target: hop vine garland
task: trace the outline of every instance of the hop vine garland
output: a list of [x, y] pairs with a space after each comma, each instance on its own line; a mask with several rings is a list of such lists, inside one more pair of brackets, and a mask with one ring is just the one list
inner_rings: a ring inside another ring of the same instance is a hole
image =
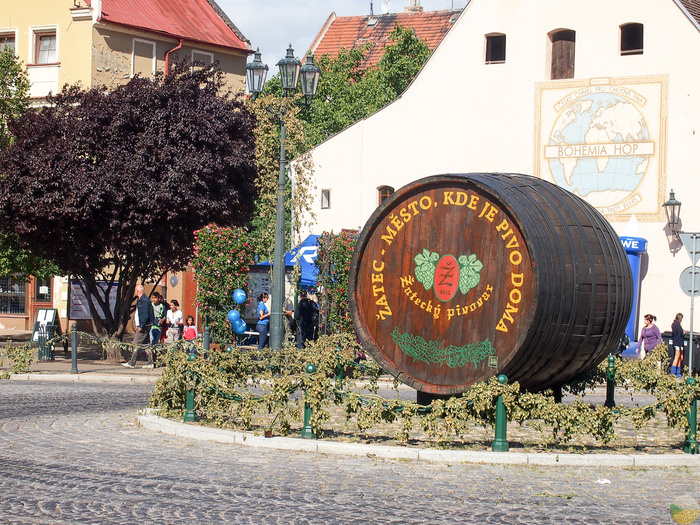
[[476, 369], [478, 363], [490, 356], [495, 354], [495, 350], [488, 339], [459, 347], [454, 345], [444, 346], [444, 342], [426, 341], [423, 337], [406, 333], [401, 333], [397, 327], [390, 333], [394, 341], [404, 353], [417, 360], [430, 364], [446, 365], [451, 368], [462, 368], [468, 363], [473, 363]]

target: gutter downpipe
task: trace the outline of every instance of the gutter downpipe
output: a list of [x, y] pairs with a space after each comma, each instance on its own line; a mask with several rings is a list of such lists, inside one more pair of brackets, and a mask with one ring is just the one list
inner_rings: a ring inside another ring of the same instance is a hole
[[181, 37], [177, 46], [167, 52], [165, 56], [165, 77], [169, 76], [170, 72], [170, 65], [169, 61], [171, 53], [178, 50], [182, 48], [184, 40]]

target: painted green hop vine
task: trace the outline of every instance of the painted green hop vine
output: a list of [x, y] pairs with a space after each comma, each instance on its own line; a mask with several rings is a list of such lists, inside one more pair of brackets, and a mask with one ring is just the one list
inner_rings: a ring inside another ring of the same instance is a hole
[[463, 346], [450, 345], [445, 348], [444, 341], [427, 341], [421, 336], [405, 333], [401, 333], [396, 326], [391, 334], [392, 338], [405, 354], [417, 360], [430, 364], [446, 365], [451, 368], [462, 368], [468, 363], [473, 363], [474, 367], [489, 356], [495, 354], [495, 350], [488, 339]]

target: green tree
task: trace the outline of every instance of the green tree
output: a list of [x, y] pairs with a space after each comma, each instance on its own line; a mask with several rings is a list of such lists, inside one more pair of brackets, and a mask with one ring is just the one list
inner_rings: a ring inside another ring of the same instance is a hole
[[16, 279], [28, 281], [32, 275], [41, 279], [47, 279], [59, 274], [60, 270], [54, 263], [38, 257], [26, 250], [21, 249], [18, 236], [14, 234], [10, 234], [0, 231], [0, 277], [6, 277], [11, 276]]
[[390, 35], [389, 42], [385, 49], [385, 53], [377, 64], [377, 68], [380, 78], [380, 84], [389, 98], [393, 100], [402, 94], [422, 67], [430, 55], [430, 50], [426, 42], [417, 38], [413, 29], [396, 26]]
[[390, 35], [383, 56], [375, 67], [364, 69], [363, 64], [369, 45], [350, 50], [342, 49], [337, 57], [321, 56], [316, 61], [321, 70], [318, 91], [312, 106], [300, 115], [306, 123], [310, 141], [315, 145], [384, 107], [402, 94], [430, 55], [430, 50], [426, 42], [418, 38], [412, 28], [403, 28], [397, 25]]
[[[129, 321], [136, 283], [157, 280], [164, 272], [182, 269], [191, 259], [195, 231], [212, 222], [229, 226], [246, 224], [255, 198], [255, 171], [253, 121], [240, 98], [221, 97], [222, 79], [220, 71], [196, 69], [181, 63], [169, 76], [153, 80], [138, 77], [110, 92], [98, 87], [85, 91], [78, 86], [66, 87], [60, 94], [49, 97], [45, 107], [27, 111], [9, 124], [15, 142], [0, 152], [0, 225], [17, 235], [22, 248], [54, 261], [65, 274], [78, 276], [89, 304], [96, 333], [121, 339]], [[114, 311], [109, 306], [111, 293], [117, 293]], [[98, 306], [106, 313], [102, 320]]]
[[27, 71], [15, 55], [14, 50], [6, 46], [0, 53], [0, 148], [9, 145], [11, 138], [8, 127], [10, 120], [17, 118], [22, 115], [28, 106], [28, 98], [30, 85]]
[[[5, 47], [0, 54], [0, 149], [9, 146], [13, 140], [9, 130], [9, 124], [11, 120], [19, 118], [25, 111], [29, 105], [28, 98], [30, 85], [27, 72], [10, 47]], [[27, 280], [33, 275], [43, 279], [51, 277], [59, 272], [57, 266], [21, 248], [18, 236], [7, 232], [0, 228], [0, 277], [12, 276], [16, 279]]]

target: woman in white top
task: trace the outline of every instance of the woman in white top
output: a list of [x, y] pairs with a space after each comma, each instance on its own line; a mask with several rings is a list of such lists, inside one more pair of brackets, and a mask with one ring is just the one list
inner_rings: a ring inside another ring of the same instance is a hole
[[183, 325], [183, 313], [179, 309], [179, 302], [173, 299], [170, 303], [171, 306], [171, 310], [167, 312], [168, 329], [166, 333], [166, 341], [171, 342], [176, 341], [181, 339], [181, 333]]

